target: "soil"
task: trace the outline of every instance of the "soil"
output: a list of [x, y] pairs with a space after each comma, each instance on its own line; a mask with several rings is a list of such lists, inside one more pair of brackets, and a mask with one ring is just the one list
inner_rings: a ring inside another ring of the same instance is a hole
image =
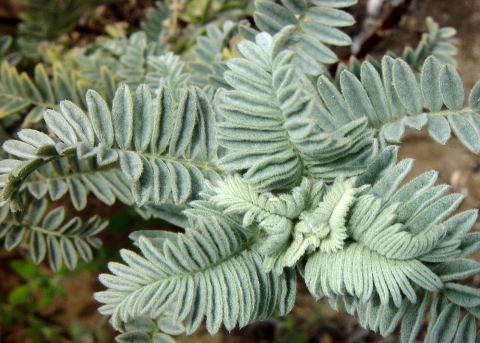
[[[295, 307], [289, 316], [250, 325], [240, 330], [236, 329], [229, 333], [222, 331], [213, 337], [203, 330], [188, 338], [179, 338], [177, 342], [227, 342], [232, 343], [251, 342], [360, 343], [391, 343], [400, 342], [398, 332], [384, 338], [360, 327], [357, 320], [350, 316], [332, 311], [325, 300], [314, 302], [304, 285], [300, 284]], [[369, 53], [380, 58], [387, 49], [400, 54], [405, 45], [416, 45], [425, 29], [425, 17], [430, 16], [442, 26], [451, 26], [457, 29], [459, 41], [458, 69], [468, 93], [480, 76], [480, 0], [415, 0], [410, 2], [407, 9], [393, 29], [382, 31], [382, 39]], [[456, 139], [452, 139], [444, 146], [440, 146], [432, 141], [425, 132], [413, 132], [409, 131], [400, 148], [400, 158], [415, 158], [415, 163], [409, 179], [428, 170], [434, 169], [439, 171], [439, 183], [450, 184], [452, 192], [462, 193], [466, 197], [459, 209], [480, 208], [480, 157], [467, 151]], [[68, 297], [56, 299], [48, 308], [38, 311], [37, 315], [51, 325], [69, 328], [74, 320], [82, 325], [84, 333], [73, 340], [71, 332], [64, 328], [59, 338], [48, 342], [112, 342], [114, 334], [106, 319], [96, 311], [98, 304], [92, 299], [92, 293], [102, 288], [97, 279], [98, 268], [92, 272], [87, 269], [66, 276], [64, 284]], [[24, 257], [24, 252], [0, 252], [0, 301], [4, 300], [12, 289], [24, 281], [9, 268], [9, 262]], [[18, 22], [18, 0], [0, 0], [0, 11], [0, 22], [0, 34], [12, 31], [12, 26]], [[8, 327], [0, 328], [0, 342], [8, 343], [29, 342], [33, 341], [25, 334], [25, 323], [16, 323]], [[102, 10], [113, 18], [124, 18], [135, 5], [141, 4], [143, 9], [154, 1], [122, 1], [118, 4], [107, 7]], [[123, 234], [108, 231], [103, 238], [112, 252], [124, 247], [131, 247], [126, 235], [137, 223], [130, 223]], [[380, 17], [372, 22], [374, 28], [391, 9], [391, 5], [385, 0]], [[358, 4], [357, 17], [361, 25], [364, 18], [366, 0]], [[98, 205], [93, 198], [89, 210], [82, 212], [82, 216], [88, 216], [98, 211]], [[469, 284], [478, 287], [480, 283], [480, 275], [468, 280]], [[136, 10], [137, 17], [134, 22], [145, 13], [141, 10]], [[480, 230], [480, 225], [477, 221], [473, 230]], [[480, 262], [480, 253], [474, 256]], [[147, 225], [152, 226], [159, 224], [155, 222]]]

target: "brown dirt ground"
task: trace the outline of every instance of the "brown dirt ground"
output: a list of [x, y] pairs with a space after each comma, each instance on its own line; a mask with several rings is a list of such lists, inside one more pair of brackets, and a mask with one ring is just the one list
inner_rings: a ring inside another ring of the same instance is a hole
[[[389, 343], [400, 342], [397, 332], [388, 338], [383, 338], [360, 327], [356, 319], [331, 310], [325, 301], [315, 302], [305, 289], [304, 285], [300, 285], [295, 308], [287, 317], [254, 324], [240, 330], [236, 329], [229, 334], [223, 330], [213, 337], [201, 330], [191, 338], [178, 338], [179, 342], [224, 342], [235, 343], [255, 342], [362, 343], [372, 342], [379, 343]], [[467, 91], [480, 79], [480, 0], [413, 0], [410, 5], [409, 10], [399, 23], [396, 28], [387, 32], [383, 40], [371, 53], [379, 57], [385, 50], [392, 50], [400, 54], [406, 44], [415, 46], [425, 28], [424, 24], [426, 16], [431, 16], [442, 26], [454, 26], [458, 31], [459, 45], [458, 68]], [[450, 184], [452, 192], [460, 192], [466, 196], [460, 210], [480, 207], [480, 157], [467, 151], [456, 139], [452, 139], [443, 147], [432, 142], [426, 133], [408, 132], [400, 150], [400, 158], [414, 157], [415, 163], [410, 178], [433, 168], [440, 172], [439, 183]], [[58, 299], [48, 308], [38, 314], [53, 324], [68, 326], [72, 320], [76, 320], [91, 330], [79, 342], [96, 342], [92, 331], [101, 330], [110, 338], [113, 333], [109, 327], [106, 319], [96, 312], [97, 305], [91, 294], [101, 288], [94, 273], [86, 271], [68, 277], [64, 285], [69, 295], [66, 299]], [[25, 255], [21, 252], [0, 252], [0, 295], [5, 296], [14, 287], [22, 282], [20, 278], [13, 276], [7, 262]], [[25, 327], [20, 324], [9, 328], [0, 328], [5, 343], [25, 343], [29, 342], [24, 333]], [[0, 0], [0, 18], [12, 18], [12, 24], [18, 11], [18, 2], [14, 0]], [[124, 235], [119, 237], [110, 233], [103, 237], [105, 242], [113, 242], [114, 248], [129, 247]], [[118, 16], [126, 9], [135, 7], [135, 0], [123, 1], [113, 12]], [[10, 22], [0, 20], [0, 32], [11, 32], [12, 28]], [[477, 288], [480, 284], [480, 276], [476, 276], [468, 281]], [[54, 342], [72, 342], [67, 336], [60, 338]], [[94, 212], [98, 204], [93, 203], [90, 210]], [[474, 229], [480, 231], [480, 224], [476, 223]], [[142, 1], [143, 6], [152, 1]], [[476, 255], [475, 259], [480, 260], [480, 255]], [[366, 4], [364, 0], [359, 5]], [[106, 13], [112, 13], [111, 8]]]

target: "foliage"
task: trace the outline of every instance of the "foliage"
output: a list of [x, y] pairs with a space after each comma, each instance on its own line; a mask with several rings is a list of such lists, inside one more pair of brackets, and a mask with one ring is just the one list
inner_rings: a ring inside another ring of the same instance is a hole
[[[31, 75], [3, 62], [0, 83], [0, 112], [5, 128], [17, 134], [3, 143], [5, 158], [0, 161], [0, 234], [8, 251], [25, 242], [35, 265], [47, 259], [54, 272], [63, 264], [74, 270], [79, 257], [89, 262], [101, 242], [95, 235], [107, 226], [97, 215], [83, 223], [76, 217], [63, 224], [66, 212], [54, 201], [70, 201], [76, 210], [83, 210], [92, 195], [108, 206], [118, 200], [131, 207], [144, 218], [158, 217], [181, 227], [184, 231], [140, 230], [129, 235], [138, 250], [121, 249], [122, 262], [108, 262], [109, 272], [98, 277], [107, 289], [95, 294], [103, 314], [110, 316], [113, 327], [121, 332], [117, 342], [174, 342], [172, 336], [194, 333], [204, 320], [208, 331], [213, 335], [223, 326], [228, 330], [270, 317], [274, 313], [286, 316], [294, 306], [297, 278], [302, 277], [314, 299], [326, 297], [332, 307], [357, 315], [362, 325], [387, 336], [400, 324], [402, 343], [414, 342], [428, 309], [430, 317], [426, 342], [476, 342], [480, 292], [458, 281], [479, 273], [480, 264], [466, 257], [480, 248], [480, 234], [468, 232], [477, 218], [476, 210], [454, 213], [463, 198], [460, 194], [447, 194], [447, 185], [435, 185], [438, 173], [431, 170], [402, 185], [413, 164], [409, 159], [397, 162], [397, 151], [407, 128], [419, 131], [425, 128], [434, 141], [444, 145], [453, 133], [466, 148], [477, 154], [480, 150], [480, 81], [473, 88], [464, 107], [464, 86], [452, 63], [454, 31], [427, 20], [429, 30], [416, 49], [406, 49], [401, 59], [387, 54], [380, 62], [352, 60], [350, 68], [340, 66], [334, 79], [324, 69], [339, 59], [332, 46], [350, 45], [351, 38], [339, 28], [351, 26], [355, 19], [343, 9], [355, 5], [355, 0], [283, 0], [279, 2], [257, 0], [252, 14], [247, 1], [215, 1], [157, 4], [140, 30], [128, 35], [121, 29], [64, 58], [66, 64], [55, 63], [51, 69], [39, 64]], [[238, 20], [248, 13], [253, 21]], [[180, 21], [192, 24], [182, 31]]]

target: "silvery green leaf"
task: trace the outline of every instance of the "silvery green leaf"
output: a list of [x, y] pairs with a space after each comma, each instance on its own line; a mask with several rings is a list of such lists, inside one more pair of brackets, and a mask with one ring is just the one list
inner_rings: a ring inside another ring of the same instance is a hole
[[458, 284], [454, 283], [446, 283], [444, 292], [449, 300], [458, 305], [464, 307], [473, 307], [480, 306], [480, 290], [471, 287]]
[[451, 238], [458, 238], [466, 234], [472, 227], [478, 217], [478, 210], [469, 210], [467, 211], [461, 212], [453, 216], [447, 220], [443, 224], [446, 229], [447, 236]]
[[91, 174], [86, 174], [82, 176], [83, 182], [88, 188], [97, 198], [103, 202], [108, 205], [112, 205], [115, 201], [115, 196], [110, 189], [107, 184], [99, 175]]
[[476, 110], [480, 110], [480, 81], [478, 81], [473, 87], [470, 92], [468, 100], [469, 105], [471, 109]]
[[426, 113], [423, 113], [415, 117], [405, 116], [407, 117], [402, 118], [403, 123], [408, 127], [416, 131], [420, 131], [427, 123], [428, 118]]
[[77, 235], [81, 226], [81, 221], [78, 217], [74, 217], [61, 227], [58, 231], [60, 233], [64, 235]]
[[158, 326], [161, 331], [169, 335], [179, 335], [183, 333], [184, 333], [185, 329], [182, 325], [176, 322], [170, 317], [165, 317], [158, 322]]
[[143, 166], [143, 170], [141, 175], [138, 180], [133, 182], [132, 187], [132, 194], [137, 206], [141, 206], [145, 204], [149, 201], [151, 192], [154, 185], [154, 172], [149, 162], [145, 157], [141, 156]]
[[449, 304], [441, 311], [436, 319], [432, 328], [428, 330], [429, 332], [425, 340], [425, 343], [449, 343], [453, 338], [457, 327], [459, 316], [459, 307], [454, 304]]
[[327, 25], [337, 27], [344, 27], [353, 25], [355, 23], [355, 19], [348, 13], [344, 11], [333, 8], [319, 7], [310, 7], [307, 12], [307, 16], [317, 22]]
[[10, 213], [10, 211], [8, 207], [8, 205], [2, 205], [4, 206], [0, 206], [0, 223], [4, 222]]
[[187, 217], [181, 212], [187, 208], [183, 205], [178, 206], [170, 203], [165, 203], [161, 205], [156, 205], [151, 203], [144, 206], [140, 209], [136, 209], [138, 213], [141, 209], [142, 212], [139, 214], [146, 218], [151, 218], [149, 217], [159, 218], [176, 226], [183, 228], [188, 228], [189, 224]]
[[399, 163], [395, 166], [390, 169], [381, 179], [374, 184], [369, 193], [379, 198], [383, 198], [387, 199], [390, 198], [405, 177], [410, 171], [412, 167], [413, 163], [413, 159], [404, 159]]
[[382, 307], [379, 311], [378, 315], [379, 319], [379, 330], [380, 334], [384, 337], [389, 336], [395, 329], [399, 322], [404, 316], [406, 308], [406, 301], [401, 304], [403, 305], [398, 308], [394, 306], [388, 306]]
[[140, 85], [137, 89], [135, 95], [133, 111], [134, 112], [133, 121], [133, 137], [136, 150], [141, 152], [147, 149], [152, 135], [152, 130], [151, 130], [153, 122], [152, 111], [152, 98], [149, 90], [146, 85]]
[[436, 116], [430, 115], [432, 116], [428, 116], [427, 123], [426, 127], [429, 135], [438, 143], [444, 145], [450, 139], [451, 135], [451, 131], [450, 126], [448, 121], [445, 117], [441, 116]]
[[440, 278], [443, 282], [461, 279], [474, 275], [480, 272], [480, 263], [472, 260], [466, 259], [455, 259], [457, 260], [447, 261], [434, 266], [432, 269]]
[[125, 84], [122, 84], [115, 93], [115, 96], [112, 102], [112, 119], [115, 135], [115, 139], [120, 149], [128, 149], [132, 140], [133, 132], [133, 103], [129, 87]]
[[27, 217], [28, 215], [29, 224], [33, 226], [37, 226], [44, 214], [46, 210], [48, 203], [46, 199], [43, 198], [38, 200], [36, 199], [30, 202], [30, 204], [28, 208]]
[[204, 160], [211, 161], [215, 159], [217, 155], [218, 144], [216, 140], [215, 122], [214, 113], [212, 108], [209, 102], [204, 93], [197, 88], [194, 89], [197, 94], [197, 100], [198, 122], [201, 140], [202, 140], [202, 150], [201, 152]]
[[58, 155], [64, 156], [68, 156], [74, 154], [76, 151], [76, 146], [74, 145], [69, 145], [62, 142], [57, 142], [59, 143], [56, 143], [55, 147], [58, 153]]
[[62, 180], [54, 179], [48, 179], [47, 182], [48, 186], [49, 194], [52, 200], [57, 200], [59, 199], [68, 192], [68, 188], [66, 183]]
[[475, 343], [476, 325], [475, 317], [470, 314], [467, 314], [463, 319], [459, 325], [455, 339], [453, 343]]
[[50, 267], [52, 271], [56, 272], [60, 269], [62, 262], [62, 250], [60, 244], [55, 236], [51, 235], [47, 235], [49, 236], [46, 236], [47, 250], [47, 257]]
[[282, 0], [282, 4], [288, 9], [294, 13], [297, 14], [299, 14], [304, 11], [307, 7], [307, 1], [305, 0]]
[[431, 56], [426, 59], [422, 68], [421, 75], [421, 81], [422, 91], [426, 107], [433, 112], [439, 112], [443, 104], [443, 100], [442, 95], [440, 88], [440, 81], [439, 79], [441, 67], [437, 59]]
[[225, 71], [224, 76], [225, 80], [233, 87], [242, 91], [249, 93], [255, 94], [259, 96], [267, 96], [271, 95], [271, 90], [269, 84], [265, 82], [265, 77], [262, 77], [262, 72], [265, 73], [266, 72], [257, 67], [260, 72], [253, 73], [248, 70], [237, 68], [244, 62], [249, 63], [243, 59], [232, 59], [226, 64], [230, 67], [231, 71]]
[[162, 333], [154, 333], [152, 337], [152, 343], [176, 343], [176, 342], [172, 337]]
[[[132, 320], [127, 323], [125, 323], [125, 327], [126, 331], [132, 331], [150, 333], [156, 331], [156, 325], [151, 319], [143, 317], [139, 317], [141, 318], [136, 318]], [[111, 277], [108, 275], [101, 275], [103, 281], [106, 277]], [[119, 280], [115, 280], [114, 283], [118, 281]]]
[[448, 300], [446, 298], [443, 294], [436, 294], [433, 299], [432, 303], [430, 307], [430, 318], [427, 329], [427, 334], [425, 338], [425, 341], [429, 339], [433, 331], [433, 327], [434, 327], [440, 313], [448, 304]]
[[402, 343], [413, 343], [418, 333], [423, 322], [425, 313], [429, 300], [429, 293], [423, 290], [419, 290], [417, 295], [420, 300], [415, 303], [409, 303], [402, 321], [401, 332], [401, 339]]
[[367, 93], [370, 100], [376, 113], [376, 117], [382, 122], [388, 123], [392, 121], [391, 114], [387, 99], [381, 78], [379, 73], [372, 64], [368, 62], [363, 62], [361, 68], [361, 81], [364, 88]]
[[341, 93], [337, 89], [333, 83], [324, 76], [319, 76], [317, 83], [317, 87], [320, 94], [327, 107], [334, 117], [341, 123], [346, 124], [352, 121], [355, 117], [345, 101]]
[[140, 177], [143, 170], [143, 165], [142, 161], [140, 157], [137, 153], [130, 151], [121, 151], [118, 153], [119, 159], [120, 167], [125, 176], [131, 181], [137, 181]]
[[82, 110], [75, 104], [69, 101], [65, 100], [60, 103], [60, 108], [63, 115], [65, 119], [70, 125], [74, 130], [76, 134], [80, 139], [83, 142], [92, 147], [95, 143], [95, 138], [93, 129], [91, 124], [88, 118]]
[[153, 187], [155, 203], [158, 204], [162, 203], [166, 201], [171, 191], [172, 183], [171, 175], [169, 170], [166, 165], [162, 160], [158, 159], [151, 158], [150, 160], [154, 175], [154, 189]]
[[28, 190], [36, 199], [40, 199], [45, 196], [48, 191], [48, 185], [42, 182], [38, 182], [34, 183], [29, 183], [28, 186]]
[[306, 21], [301, 23], [301, 27], [305, 32], [313, 37], [317, 38], [321, 42], [338, 46], [344, 46], [351, 45], [352, 42], [349, 36], [338, 29], [315, 21]]
[[87, 199], [87, 192], [83, 184], [79, 179], [75, 178], [67, 178], [66, 180], [70, 197], [73, 204], [76, 210], [81, 210], [86, 207]]
[[80, 159], [85, 159], [96, 156], [98, 150], [97, 147], [92, 147], [87, 144], [83, 142], [79, 142], [77, 145], [76, 153], [77, 151], [77, 157]]
[[461, 246], [462, 252], [459, 257], [466, 257], [470, 255], [479, 249], [480, 245], [480, 233], [476, 232], [465, 235], [461, 240]]
[[102, 166], [114, 163], [118, 160], [118, 154], [116, 150], [108, 148], [106, 144], [103, 142], [101, 143], [100, 143], [96, 151], [97, 155], [97, 161], [98, 165]]
[[397, 220], [400, 222], [405, 222], [410, 219], [414, 215], [428, 206], [437, 200], [446, 193], [449, 187], [445, 185], [435, 186], [437, 187], [431, 187], [430, 182], [435, 181], [438, 176], [437, 172], [429, 175], [429, 173], [425, 173], [426, 179], [421, 176], [413, 180], [404, 187], [405, 191], [410, 190], [414, 191], [413, 187], [410, 186], [416, 185], [418, 180], [422, 181], [421, 184], [427, 183], [428, 187], [424, 189], [424, 191], [420, 193], [407, 194], [407, 192], [402, 192], [403, 188], [396, 194], [404, 193], [400, 196], [396, 197], [397, 200], [406, 199], [404, 203], [400, 207], [397, 212], [398, 214]]
[[[92, 217], [89, 220], [82, 224], [80, 229], [79, 230], [79, 234], [82, 236], [90, 236], [86, 239], [90, 238], [103, 230], [108, 225], [108, 221], [104, 221], [102, 222], [100, 216], [96, 215]], [[89, 242], [92, 246], [97, 247], [96, 245], [89, 241]]]
[[14, 224], [2, 223], [0, 225], [0, 238], [2, 238], [9, 233], [10, 229], [14, 226], [12, 225]]
[[197, 105], [196, 107], [197, 97], [195, 91], [187, 90], [183, 95], [179, 102], [177, 114], [177, 119], [173, 128], [172, 137], [171, 136], [169, 151], [172, 156], [177, 157], [181, 155], [185, 150], [191, 139], [192, 134], [197, 118]]
[[357, 0], [311, 0], [312, 3], [318, 6], [323, 6], [327, 7], [338, 8], [349, 7], [357, 3]]
[[271, 69], [271, 64], [269, 61], [270, 57], [265, 54], [265, 52], [260, 49], [255, 43], [248, 41], [243, 41], [236, 45], [238, 51], [245, 57], [253, 63], [257, 64], [258, 66], [267, 71]]
[[36, 147], [38, 147], [46, 145], [54, 145], [55, 143], [49, 136], [39, 131], [34, 130], [30, 129], [21, 129], [17, 134], [19, 138], [23, 141]]
[[394, 166], [397, 159], [398, 153], [398, 147], [394, 146], [389, 146], [378, 155], [372, 162], [369, 166], [367, 170], [360, 176], [356, 179], [355, 187], [359, 187], [368, 184], [374, 184], [380, 180], [388, 171], [388, 170]]
[[97, 137], [100, 142], [105, 142], [109, 148], [112, 146], [114, 141], [114, 133], [112, 120], [109, 108], [104, 99], [96, 92], [92, 90], [88, 90], [86, 94], [86, 98], [89, 116], [94, 130]]
[[171, 194], [175, 204], [181, 204], [187, 200], [191, 193], [191, 181], [189, 173], [187, 169], [181, 164], [177, 162], [171, 161], [173, 162], [167, 162], [166, 165], [170, 173], [172, 182], [171, 189]]
[[29, 238], [30, 256], [32, 260], [35, 264], [39, 264], [45, 258], [46, 254], [46, 243], [43, 234], [37, 231], [32, 231]]
[[68, 145], [75, 145], [77, 142], [77, 136], [74, 130], [70, 124], [62, 117], [60, 113], [52, 110], [48, 110], [44, 113], [43, 117], [46, 123], [50, 130], [52, 130], [55, 134], [60, 140]]
[[150, 343], [152, 342], [148, 334], [143, 332], [138, 332], [133, 331], [129, 332], [123, 333], [114, 338], [119, 343]]
[[61, 250], [62, 254], [63, 260], [68, 269], [72, 270], [76, 267], [78, 259], [77, 253], [74, 245], [70, 239], [64, 236], [61, 236], [60, 241]]
[[76, 250], [82, 259], [84, 261], [88, 263], [88, 262], [92, 261], [93, 255], [92, 251], [89, 245], [81, 238], [77, 237], [73, 237], [73, 241], [75, 245]]
[[[323, 43], [307, 35], [300, 35], [300, 40], [298, 44], [299, 48], [309, 56], [304, 55], [300, 52], [295, 55], [294, 60], [296, 65], [300, 65], [302, 68], [302, 70], [307, 70], [312, 72], [310, 74], [317, 75], [322, 71], [317, 62], [318, 61], [325, 63], [335, 63], [338, 59], [334, 52]], [[310, 69], [305, 69], [308, 65]]]
[[86, 241], [93, 247], [97, 249], [99, 249], [102, 245], [102, 240], [96, 237], [86, 237]]
[[[438, 223], [453, 212], [459, 205], [463, 199], [463, 195], [456, 193], [458, 194], [451, 194], [441, 198], [425, 208], [421, 212], [420, 209], [405, 223], [406, 229], [413, 233], [418, 233], [418, 228], [427, 228]], [[431, 213], [435, 213], [434, 217]]]
[[2, 148], [8, 153], [23, 159], [31, 159], [36, 158], [36, 148], [33, 146], [24, 142], [16, 140], [8, 140], [3, 143]]
[[360, 82], [357, 77], [347, 70], [341, 73], [340, 82], [342, 89], [343, 94], [348, 105], [350, 109], [354, 114], [356, 118], [367, 117], [370, 126], [377, 127], [379, 123], [376, 113], [371, 103], [365, 90]]
[[393, 66], [393, 76], [394, 86], [397, 94], [404, 107], [415, 116], [421, 114], [423, 105], [422, 95], [414, 74], [409, 65], [401, 59], [396, 59]]
[[[337, 59], [336, 55], [329, 49], [324, 45], [325, 49], [322, 48], [323, 43], [315, 44], [316, 40], [306, 35], [301, 35], [300, 41], [298, 46], [301, 51], [295, 55], [293, 59], [293, 63], [300, 68], [307, 71], [306, 74], [311, 75], [319, 75], [323, 70], [318, 63], [317, 60], [323, 63], [334, 63]], [[315, 58], [311, 55], [315, 53]]]
[[131, 184], [120, 170], [114, 170], [105, 175], [104, 179], [108, 184], [111, 190], [120, 201], [127, 205], [133, 205], [134, 201], [131, 192]]
[[54, 91], [58, 99], [67, 99], [71, 100], [75, 103], [80, 103], [75, 87], [70, 81], [67, 73], [65, 69], [61, 65], [57, 64], [53, 74], [53, 78], [52, 82]]
[[297, 291], [297, 280], [295, 270], [292, 268], [285, 268], [283, 273], [278, 277], [280, 277], [278, 301], [279, 303], [278, 305], [280, 314], [285, 315], [289, 313], [293, 308], [295, 302], [295, 298]]
[[382, 59], [382, 69], [383, 77], [382, 77], [388, 101], [389, 101], [391, 109], [395, 117], [399, 118], [403, 118], [407, 112], [407, 110], [398, 96], [395, 88], [394, 71], [394, 67], [395, 61], [392, 57], [388, 56], [384, 56]]
[[65, 217], [65, 211], [64, 207], [57, 207], [46, 214], [42, 223], [42, 227], [47, 230], [52, 231], [58, 228], [63, 221]]
[[398, 143], [401, 142], [404, 136], [405, 132], [405, 126], [403, 122], [401, 121], [397, 121], [390, 124], [387, 124], [383, 132], [386, 140], [394, 143]]
[[35, 82], [39, 90], [46, 102], [51, 103], [55, 103], [56, 101], [53, 92], [51, 83], [50, 83], [48, 75], [45, 69], [44, 65], [39, 63], [35, 66], [34, 74]]
[[148, 239], [148, 240], [154, 247], [160, 251], [163, 251], [164, 244], [167, 239], [171, 241], [177, 241], [177, 234], [173, 232], [160, 230], [140, 230], [130, 233], [129, 237], [133, 242], [133, 244], [140, 247], [139, 242], [140, 237], [144, 237]]
[[463, 84], [456, 70], [452, 66], [447, 64], [443, 66], [440, 72], [440, 87], [443, 100], [446, 106], [451, 110], [460, 110], [462, 107], [464, 99], [464, 89]]
[[5, 236], [4, 243], [5, 248], [8, 252], [9, 251], [13, 249], [19, 245], [23, 239], [26, 232], [26, 228], [22, 226], [14, 226], [8, 230]]
[[8, 173], [12, 171], [14, 169], [24, 164], [24, 162], [16, 159], [3, 159], [1, 160], [0, 161], [0, 173]]
[[480, 134], [480, 116], [478, 113], [470, 111], [469, 110], [466, 114], [466, 118], [470, 121], [475, 129], [476, 132]]
[[475, 129], [472, 123], [467, 119], [460, 114], [452, 114], [447, 117], [453, 131], [457, 137], [462, 143], [465, 146], [470, 150], [475, 153], [479, 152], [480, 146], [480, 140], [479, 133]]
[[273, 35], [279, 31], [284, 27], [290, 25], [296, 25], [297, 20], [294, 14], [282, 6], [271, 2], [265, 1], [259, 1], [255, 3], [256, 10], [254, 13], [255, 22], [262, 31], [267, 32]]
[[157, 93], [154, 105], [153, 131], [152, 135], [151, 148], [154, 153], [163, 153], [169, 142], [172, 134], [175, 123], [176, 115], [171, 94], [167, 87], [162, 86], [157, 92]]

